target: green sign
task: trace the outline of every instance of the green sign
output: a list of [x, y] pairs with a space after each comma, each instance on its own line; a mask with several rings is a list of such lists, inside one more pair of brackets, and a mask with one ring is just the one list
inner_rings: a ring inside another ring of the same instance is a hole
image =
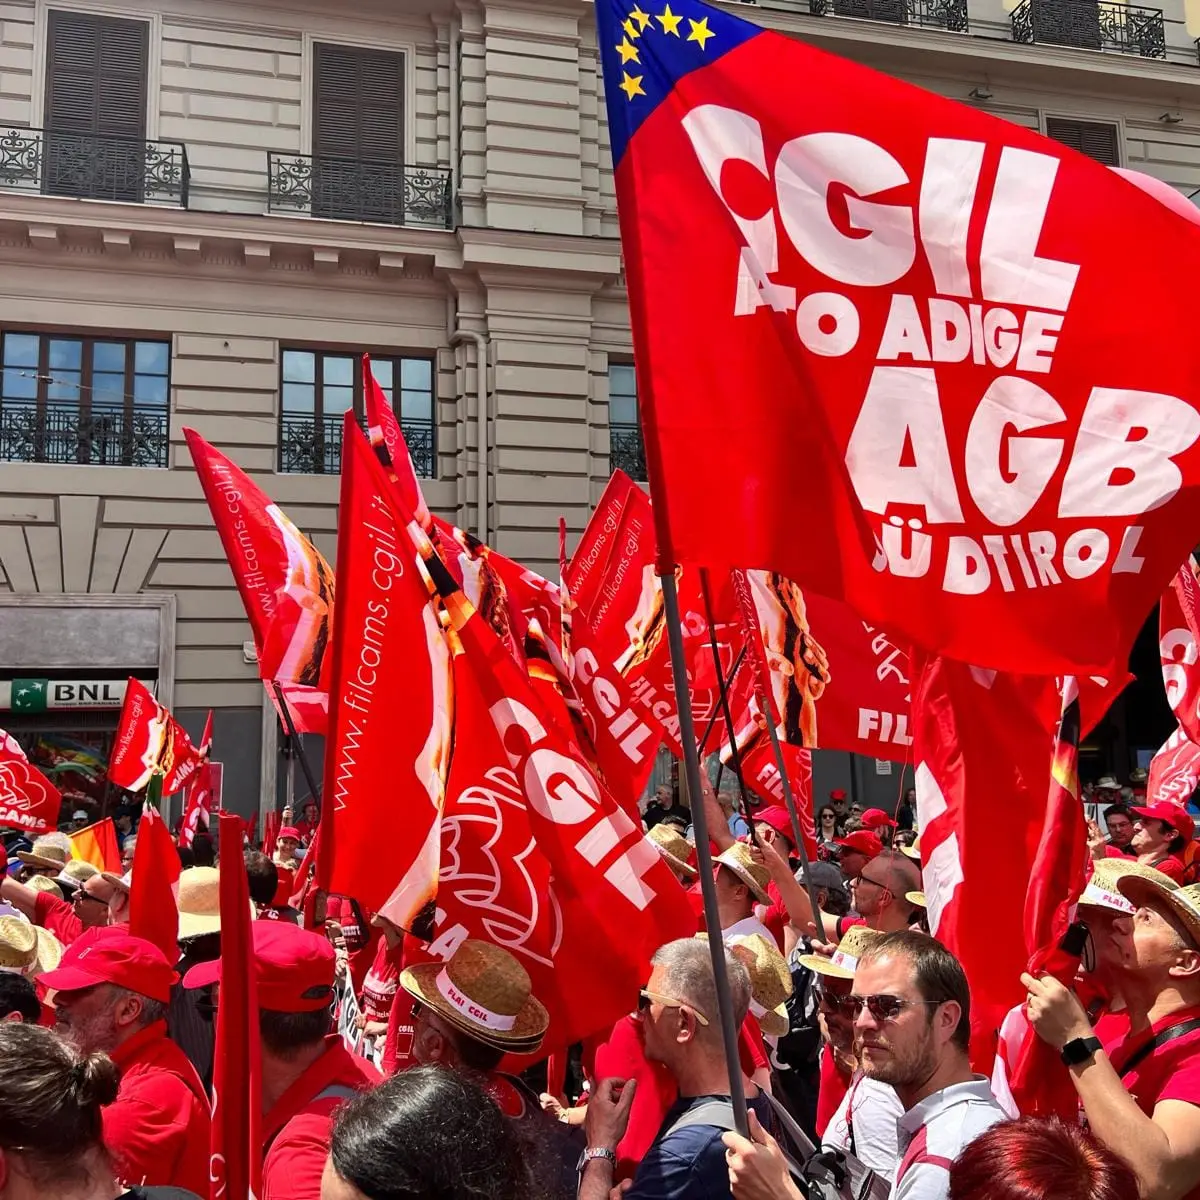
[[[29, 677], [0, 682], [0, 708], [22, 713], [43, 713], [48, 711], [68, 709], [116, 709], [122, 706], [127, 686], [127, 680], [73, 679], [69, 680]], [[154, 681], [143, 681], [150, 690], [154, 689]]]

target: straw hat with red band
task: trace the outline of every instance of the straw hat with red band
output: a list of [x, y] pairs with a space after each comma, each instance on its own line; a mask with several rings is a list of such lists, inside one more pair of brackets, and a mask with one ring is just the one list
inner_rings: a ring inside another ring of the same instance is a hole
[[650, 829], [646, 836], [655, 846], [661, 856], [674, 867], [690, 875], [695, 875], [698, 870], [687, 861], [692, 848], [684, 836], [673, 827], [659, 822]]
[[863, 813], [860, 819], [863, 826], [871, 830], [882, 828], [898, 828], [898, 823], [883, 810], [878, 808], [870, 808]]
[[1189, 842], [1193, 839], [1195, 832], [1194, 820], [1182, 806], [1160, 801], [1152, 805], [1132, 808], [1132, 812], [1141, 818], [1161, 821], [1173, 827], [1181, 838]]
[[294, 826], [282, 826], [278, 831], [277, 836], [277, 840], [290, 839], [298, 842], [302, 840], [302, 836], [299, 830]]
[[779, 835], [785, 838], [790, 846], [794, 846], [794, 837], [789, 812], [783, 805], [772, 805], [763, 808], [753, 814], [752, 819], [755, 823], [765, 823]]
[[[326, 938], [287, 922], [259, 921], [253, 924], [253, 942], [258, 1000], [261, 1008], [282, 1013], [314, 1012], [330, 1006], [333, 997], [336, 960], [334, 949]], [[203, 987], [220, 981], [221, 961], [200, 963], [188, 971], [184, 978], [184, 987], [191, 989]]]
[[885, 936], [881, 931], [862, 926], [852, 926], [842, 939], [832, 957], [816, 954], [809, 954], [798, 957], [798, 962], [816, 973], [842, 979], [852, 979], [856, 972], [859, 960], [873, 944]]
[[61, 992], [75, 991], [107, 983], [116, 985], [165, 1004], [169, 1003], [171, 988], [179, 977], [160, 949], [145, 939], [133, 936], [122, 927], [100, 927], [87, 930], [64, 952], [58, 967], [43, 974], [39, 980], [46, 988]]
[[871, 831], [863, 829], [854, 831], [839, 839], [835, 839], [834, 845], [865, 855], [870, 860], [882, 853], [883, 847], [878, 835]]
[[742, 842], [735, 842], [713, 860], [715, 864], [729, 869], [746, 885], [754, 896], [762, 903], [771, 904], [768, 888], [770, 880], [770, 873], [762, 863], [755, 860], [750, 846]]
[[1194, 884], [1172, 891], [1155, 882], [1131, 873], [1118, 880], [1118, 887], [1122, 895], [1132, 903], [1136, 909], [1154, 902], [1167, 909], [1185, 928], [1194, 949], [1200, 949], [1200, 884]]
[[470, 939], [463, 942], [448, 961], [419, 964], [401, 971], [400, 984], [404, 990], [472, 1039], [492, 1047], [519, 1053], [531, 1053], [539, 1047], [550, 1020], [546, 1009], [532, 994], [532, 985], [527, 971], [513, 955], [491, 943]]
[[1112, 858], [1106, 858], [1095, 862], [1092, 874], [1078, 902], [1081, 905], [1107, 909], [1129, 915], [1135, 911], [1135, 906], [1120, 892], [1119, 881], [1126, 876], [1133, 875], [1163, 887], [1166, 891], [1176, 891], [1180, 885], [1161, 872], [1132, 860]]

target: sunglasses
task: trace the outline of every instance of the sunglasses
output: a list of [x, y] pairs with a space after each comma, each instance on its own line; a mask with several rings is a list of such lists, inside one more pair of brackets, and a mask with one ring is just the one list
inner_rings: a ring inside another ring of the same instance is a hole
[[103, 900], [81, 889], [74, 894], [72, 902], [78, 904], [85, 900], [89, 900], [107, 906], [108, 900]]
[[874, 885], [882, 890], [890, 891], [891, 890], [889, 885], [866, 875], [865, 872], [860, 872], [856, 879], [857, 882], [866, 882]]
[[853, 1004], [853, 998], [849, 995], [839, 995], [830, 992], [818, 986], [815, 991], [818, 1004], [828, 1011], [851, 1020], [855, 1018], [860, 1008]]
[[879, 994], [864, 996], [851, 994], [843, 999], [842, 1013], [856, 1019], [865, 1007], [874, 1020], [881, 1022], [896, 1021], [907, 1007], [939, 1006], [943, 1001], [916, 1001], [885, 994]]
[[675, 1008], [691, 1012], [697, 1021], [702, 1025], [707, 1027], [709, 1023], [705, 1015], [693, 1006], [642, 988], [639, 993], [638, 1004], [638, 1012], [644, 1012], [648, 1011], [652, 1003], [658, 1003], [666, 1008]]

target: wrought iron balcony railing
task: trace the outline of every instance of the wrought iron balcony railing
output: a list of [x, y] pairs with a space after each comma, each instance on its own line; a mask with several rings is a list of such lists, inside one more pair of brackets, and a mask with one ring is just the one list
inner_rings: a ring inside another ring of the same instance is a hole
[[959, 32], [968, 30], [967, 0], [809, 0], [809, 10], [812, 15], [850, 17], [893, 23], [941, 28], [950, 31]]
[[268, 152], [268, 211], [288, 212], [316, 217], [398, 225], [430, 225], [448, 228], [454, 222], [450, 171], [436, 168]]
[[644, 445], [641, 431], [638, 424], [618, 423], [610, 422], [610, 469], [621, 469], [634, 480], [643, 481], [647, 479]]
[[1022, 43], [1041, 43], [1097, 50], [1107, 50], [1159, 59], [1166, 57], [1164, 14], [1161, 9], [1104, 0], [1022, 0], [1011, 13], [1013, 40]]
[[168, 463], [169, 435], [169, 415], [166, 408], [94, 408], [84, 411], [76, 405], [5, 400], [0, 405], [0, 459], [6, 461], [151, 467], [166, 467]]
[[185, 144], [163, 140], [151, 141], [3, 125], [0, 129], [0, 188], [35, 191], [53, 195], [187, 208], [190, 174]]
[[[280, 473], [339, 474], [341, 469], [343, 414], [327, 415], [317, 419], [309, 415], [284, 413], [281, 417], [279, 454]], [[433, 478], [435, 465], [435, 440], [432, 422], [410, 419], [402, 420], [402, 430], [417, 476]]]

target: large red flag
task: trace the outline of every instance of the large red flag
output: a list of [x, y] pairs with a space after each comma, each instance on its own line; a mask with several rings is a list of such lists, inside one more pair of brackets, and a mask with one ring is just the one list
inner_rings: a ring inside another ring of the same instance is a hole
[[0, 729], [0, 825], [22, 830], [36, 835], [53, 831], [57, 826], [62, 796], [46, 776], [29, 762], [16, 739]]
[[189, 449], [246, 611], [258, 655], [258, 670], [275, 705], [280, 704], [270, 684], [279, 682], [298, 732], [325, 733], [328, 698], [328, 647], [334, 600], [333, 572], [313, 544], [240, 468], [192, 429], [184, 429]]
[[[426, 538], [410, 514], [400, 512], [390, 482], [350, 413], [346, 415], [343, 439], [338, 555], [339, 619], [334, 628], [330, 723], [325, 755], [324, 807], [317, 864], [319, 884], [330, 891], [355, 896], [365, 909], [379, 910], [402, 873], [410, 883], [404, 899], [393, 899], [394, 910], [404, 906], [403, 928], [427, 925], [436, 893], [438, 825], [449, 761], [454, 704], [449, 650], [435, 613], [412, 537]], [[385, 829], [393, 875], [380, 868], [380, 836]]]
[[1197, 580], [1195, 565], [1190, 554], [1160, 600], [1159, 629], [1159, 650], [1167, 699], [1185, 735], [1191, 742], [1200, 745], [1200, 584]]
[[429, 531], [432, 521], [400, 423], [391, 404], [375, 379], [368, 354], [363, 354], [362, 359], [365, 411], [371, 445], [398, 491], [402, 511], [411, 513], [423, 529]]
[[219, 816], [219, 882], [221, 921], [221, 983], [216, 1019], [213, 1085], [213, 1115], [210, 1138], [210, 1200], [253, 1200], [261, 1194], [262, 1143], [259, 1020], [249, 892], [243, 857], [240, 819], [231, 813]]
[[179, 845], [186, 848], [192, 845], [195, 835], [201, 825], [206, 829], [210, 826], [213, 791], [211, 758], [213, 712], [209, 710], [198, 750], [202, 760], [187, 787], [186, 796], [179, 833]]
[[[1200, 220], [1137, 182], [1030, 130], [850, 62], [696, 0], [678, 0], [669, 22], [652, 19], [625, 0], [598, 0], [597, 17], [649, 475], [664, 562], [770, 569], [824, 595], [849, 600], [865, 618], [928, 650], [1010, 672], [1099, 674], [1119, 662], [1200, 528], [1200, 367], [1189, 300], [1200, 269]], [[1138, 229], [1138, 253], [1113, 255], [1112, 229]], [[720, 471], [698, 469], [719, 450]]]
[[148, 785], [155, 774], [162, 775], [162, 795], [171, 795], [187, 783], [203, 760], [184, 729], [175, 720], [168, 709], [157, 701], [141, 682], [131, 677], [128, 681], [119, 724], [108, 766], [108, 778], [119, 786], [136, 793]]
[[179, 958], [177, 890], [181, 867], [177, 851], [160, 813], [151, 803], [146, 803], [139, 826], [131, 871], [130, 932], [151, 942], [160, 948], [169, 962], [174, 963]]

